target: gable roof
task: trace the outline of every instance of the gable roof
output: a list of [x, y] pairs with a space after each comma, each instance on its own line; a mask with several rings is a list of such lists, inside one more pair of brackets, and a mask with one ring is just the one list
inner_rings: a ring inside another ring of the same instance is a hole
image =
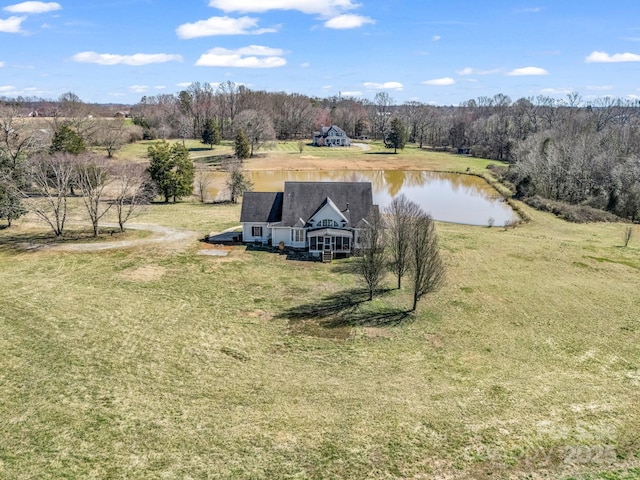
[[349, 220], [350, 212], [346, 210], [341, 212], [341, 209], [337, 207], [333, 201], [327, 196], [320, 206], [311, 215], [307, 220], [316, 216], [324, 207], [328, 205], [331, 209], [335, 211], [342, 220], [345, 225], [348, 224]]
[[339, 127], [335, 125], [333, 125], [328, 127], [326, 126], [322, 126], [320, 132], [314, 132], [314, 136], [319, 137], [323, 137], [325, 138], [329, 136], [329, 131], [333, 129], [336, 132], [340, 134], [345, 137], [347, 136], [345, 131]]
[[283, 192], [245, 192], [243, 195], [240, 222], [258, 222], [275, 223], [280, 221], [282, 216]]
[[368, 215], [373, 205], [372, 187], [370, 182], [285, 182], [282, 206], [282, 226], [294, 226], [301, 218], [308, 222], [323, 204], [329, 199], [349, 222], [346, 227], [355, 227]]

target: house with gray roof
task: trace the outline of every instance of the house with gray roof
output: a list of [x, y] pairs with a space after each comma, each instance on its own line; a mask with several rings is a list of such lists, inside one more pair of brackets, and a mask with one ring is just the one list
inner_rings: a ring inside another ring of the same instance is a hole
[[350, 146], [350, 140], [343, 129], [335, 125], [328, 127], [323, 126], [319, 132], [314, 132], [313, 139], [313, 146], [327, 146], [331, 147], [340, 146]]
[[334, 256], [346, 256], [359, 246], [358, 232], [366, 225], [366, 219], [374, 207], [371, 182], [284, 182], [284, 192], [246, 192], [243, 197], [240, 221], [243, 227], [243, 242], [254, 243], [308, 250], [312, 254], [330, 253]]

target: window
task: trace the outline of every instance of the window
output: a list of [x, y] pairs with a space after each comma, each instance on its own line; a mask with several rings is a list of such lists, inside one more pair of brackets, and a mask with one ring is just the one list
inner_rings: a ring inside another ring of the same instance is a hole
[[252, 236], [255, 237], [262, 237], [262, 226], [253, 226], [252, 229]]
[[303, 243], [305, 240], [305, 231], [302, 229], [297, 229], [293, 230], [293, 237], [294, 235], [293, 241], [297, 243]]
[[313, 251], [313, 250], [317, 250], [317, 238], [315, 237], [311, 237], [310, 240], [310, 245], [309, 249]]
[[325, 227], [337, 227], [339, 226], [337, 222], [333, 220], [329, 219], [323, 219], [319, 224], [320, 226]]

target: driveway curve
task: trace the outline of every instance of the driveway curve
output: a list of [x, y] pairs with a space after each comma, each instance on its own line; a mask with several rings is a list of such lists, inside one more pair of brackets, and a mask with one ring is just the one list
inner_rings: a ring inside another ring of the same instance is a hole
[[[142, 245], [155, 244], [169, 244], [173, 247], [179, 249], [186, 248], [188, 240], [194, 240], [198, 237], [197, 233], [191, 231], [179, 230], [173, 228], [151, 224], [127, 224], [125, 228], [129, 229], [150, 231], [158, 235], [153, 237], [143, 239], [96, 243], [63, 244], [51, 245], [46, 249], [69, 252], [94, 252], [133, 247]], [[102, 227], [119, 228], [118, 224], [103, 224]]]

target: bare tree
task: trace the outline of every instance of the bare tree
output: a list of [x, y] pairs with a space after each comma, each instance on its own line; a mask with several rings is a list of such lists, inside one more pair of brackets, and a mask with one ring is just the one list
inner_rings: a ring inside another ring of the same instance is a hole
[[425, 295], [434, 291], [441, 287], [444, 282], [445, 274], [445, 266], [440, 256], [437, 236], [434, 222], [430, 215], [424, 213], [415, 220], [412, 231], [411, 240], [411, 269], [413, 288], [414, 291], [412, 311], [416, 310], [418, 301]]
[[112, 158], [114, 152], [122, 148], [126, 141], [126, 134], [125, 123], [123, 119], [104, 119], [98, 122], [98, 128], [96, 134], [96, 143], [101, 146], [106, 150], [108, 158]]
[[623, 238], [624, 242], [624, 247], [627, 247], [629, 243], [633, 236], [633, 227], [628, 225], [625, 229]]
[[253, 187], [253, 183], [247, 178], [240, 164], [236, 162], [234, 162], [228, 166], [229, 176], [226, 184], [230, 194], [230, 199], [232, 203], [237, 203], [238, 197], [247, 191], [251, 191]]
[[207, 191], [212, 182], [213, 178], [211, 173], [205, 169], [201, 167], [196, 170], [195, 175], [195, 187], [201, 203], [205, 203], [207, 196]]
[[385, 275], [386, 263], [384, 229], [382, 217], [378, 209], [374, 208], [366, 220], [366, 226], [360, 233], [361, 255], [358, 264], [358, 270], [367, 285], [369, 294], [369, 300], [372, 300], [374, 292], [378, 287]]
[[390, 269], [397, 278], [397, 288], [401, 289], [401, 282], [402, 278], [409, 268], [409, 263], [412, 229], [415, 222], [422, 212], [419, 206], [415, 203], [409, 200], [402, 194], [394, 199], [390, 205], [384, 210], [389, 251]]
[[108, 162], [102, 158], [89, 155], [85, 155], [76, 157], [76, 184], [82, 194], [83, 202], [92, 225], [94, 238], [98, 236], [99, 222], [102, 217], [106, 214], [113, 204], [109, 203], [103, 202], [106, 190], [112, 180]]
[[125, 223], [132, 218], [142, 213], [153, 197], [155, 193], [148, 173], [143, 165], [132, 163], [122, 163], [114, 166], [112, 170], [112, 174], [114, 182], [114, 197], [113, 204], [116, 210], [119, 225], [121, 233], [125, 231]]
[[266, 113], [253, 110], [244, 110], [235, 117], [234, 127], [237, 131], [241, 129], [246, 133], [250, 146], [250, 157], [254, 155], [255, 150], [262, 148], [265, 143], [275, 139], [275, 133], [272, 120]]
[[98, 128], [98, 123], [91, 113], [91, 107], [85, 103], [74, 92], [66, 92], [59, 97], [58, 102], [58, 109], [53, 119], [55, 130], [59, 130], [63, 126], [69, 126], [86, 144], [90, 144]]
[[67, 212], [67, 194], [74, 179], [75, 167], [74, 158], [71, 154], [56, 153], [51, 155], [45, 154], [32, 157], [29, 161], [29, 175], [34, 195], [31, 202], [31, 208], [33, 212], [50, 226], [56, 236], [62, 236], [64, 231]]
[[33, 130], [24, 118], [20, 116], [20, 110], [18, 106], [12, 105], [0, 106], [0, 164], [13, 172], [20, 167], [20, 161], [39, 146], [38, 137], [34, 134]]
[[385, 140], [388, 129], [388, 125], [391, 119], [392, 112], [393, 100], [386, 91], [377, 93], [373, 102], [370, 107], [369, 114], [370, 112], [370, 123], [372, 127], [374, 138], [379, 138]]

